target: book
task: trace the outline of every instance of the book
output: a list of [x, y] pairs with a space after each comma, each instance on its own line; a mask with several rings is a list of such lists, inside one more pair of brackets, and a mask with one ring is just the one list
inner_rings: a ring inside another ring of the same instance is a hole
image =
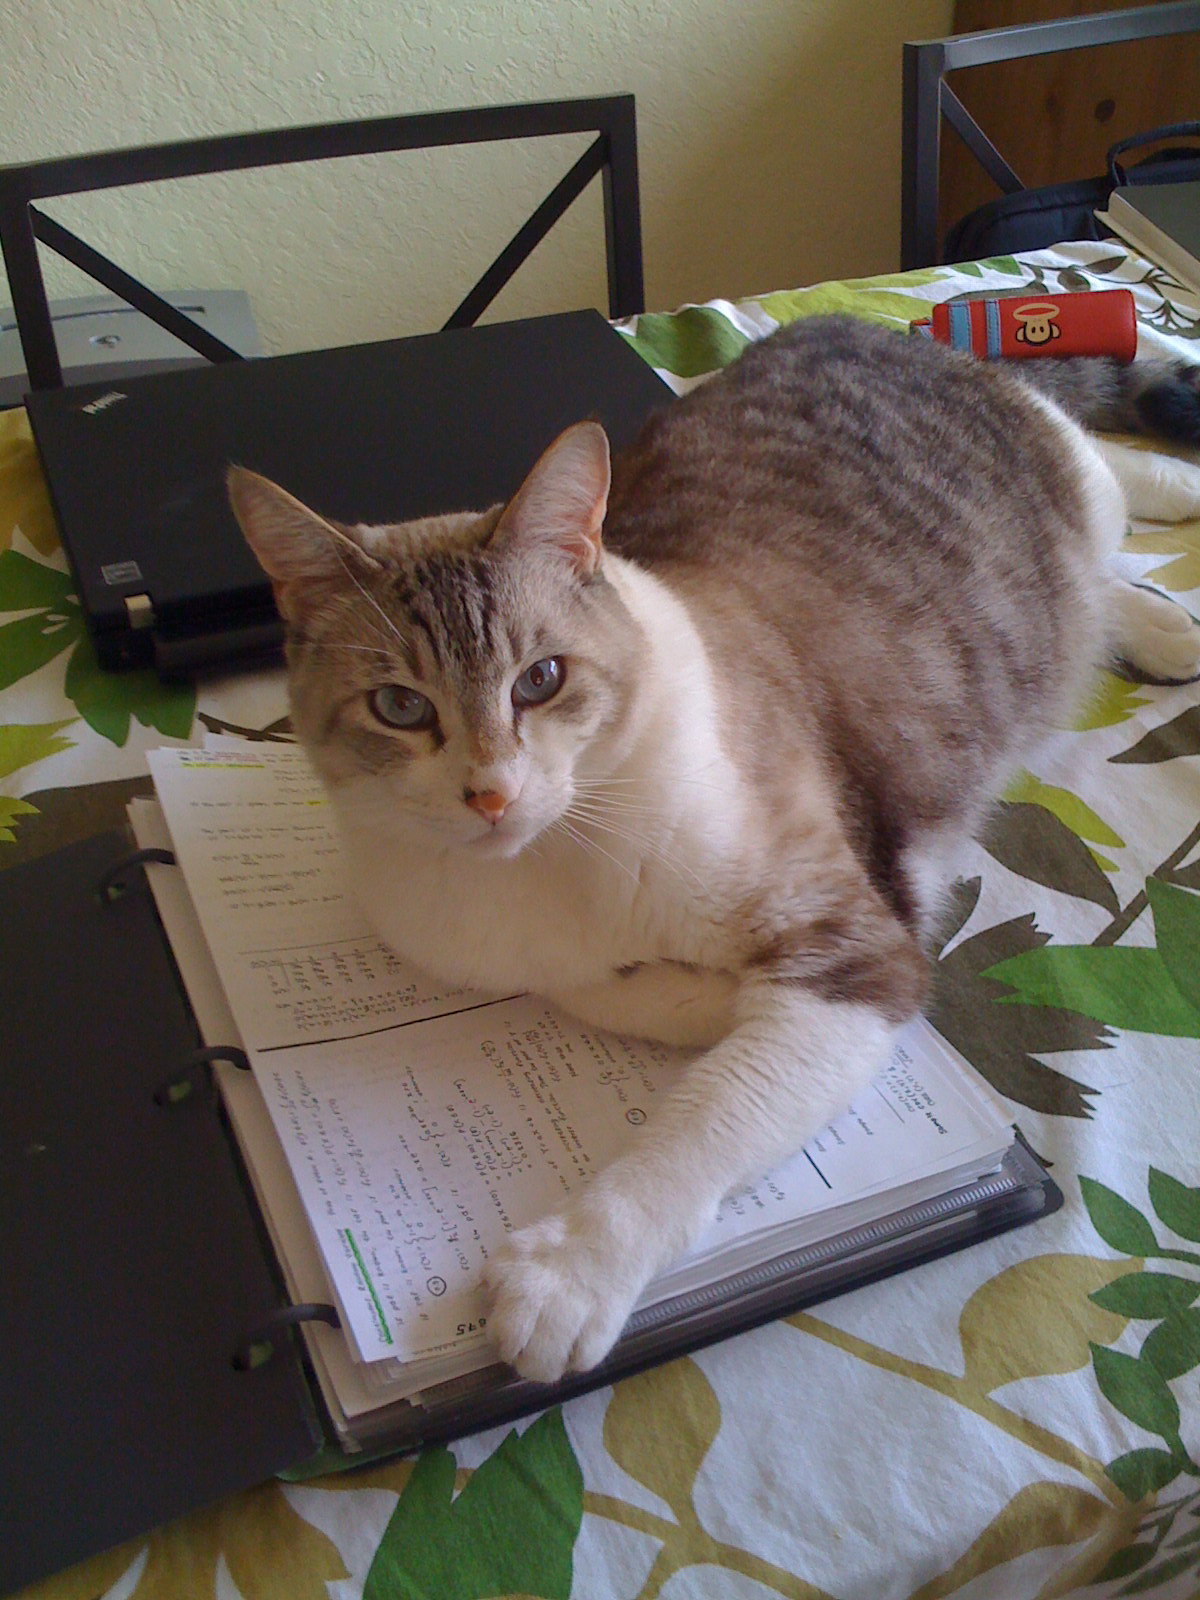
[[[304, 753], [295, 746], [216, 743], [206, 749], [150, 752], [157, 801], [134, 801], [129, 813], [139, 844], [170, 849], [177, 864], [146, 869], [192, 1008], [208, 1043], [242, 1047], [252, 1071], [217, 1067], [228, 1111], [292, 1299], [333, 1305], [338, 1326], [306, 1325], [309, 1353], [332, 1429], [344, 1450], [425, 1439], [431, 1415], [458, 1431], [556, 1397], [554, 1390], [513, 1379], [489, 1345], [481, 1272], [510, 1229], [533, 1222], [636, 1137], [684, 1060], [683, 1052], [586, 1028], [534, 995], [493, 996], [449, 989], [402, 962], [375, 936], [345, 888], [329, 804]], [[728, 1198], [699, 1247], [650, 1284], [611, 1360], [585, 1383], [658, 1358], [1052, 1208], [1058, 1195], [1017, 1137], [1006, 1108], [968, 1064], [922, 1021], [905, 1029], [887, 1066], [846, 1112], [782, 1167]]]
[[1200, 295], [1200, 180], [1169, 183], [1127, 185], [1114, 190], [1109, 197], [1107, 212], [1097, 212], [1097, 218], [1149, 259], [1171, 274], [1184, 287]]

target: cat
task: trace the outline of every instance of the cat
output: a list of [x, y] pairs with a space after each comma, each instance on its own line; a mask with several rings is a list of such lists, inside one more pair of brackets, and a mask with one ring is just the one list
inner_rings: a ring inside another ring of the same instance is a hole
[[[551, 443], [508, 504], [393, 527], [331, 523], [255, 473], [231, 469], [230, 498], [285, 617], [292, 720], [332, 798], [354, 890], [387, 943], [442, 980], [495, 992], [536, 991], [592, 1023], [699, 1052], [634, 1143], [555, 1214], [515, 1232], [489, 1266], [490, 1326], [503, 1359], [543, 1382], [595, 1366], [609, 1351], [648, 1280], [698, 1239], [725, 1194], [796, 1151], [884, 1065], [897, 1029], [922, 1008], [930, 979], [924, 946], [958, 850], [1043, 734], [1069, 721], [1113, 652], [1164, 682], [1200, 673], [1200, 628], [1172, 601], [1116, 580], [1108, 565], [1126, 529], [1126, 506], [1112, 469], [1062, 405], [1106, 426], [1159, 428], [1200, 443], [1200, 370], [1038, 360], [1015, 372], [848, 318], [808, 318], [750, 347], [732, 367], [658, 413], [612, 463], [601, 426], [581, 421]], [[1180, 464], [1172, 482], [1141, 485], [1200, 512], [1200, 469]]]

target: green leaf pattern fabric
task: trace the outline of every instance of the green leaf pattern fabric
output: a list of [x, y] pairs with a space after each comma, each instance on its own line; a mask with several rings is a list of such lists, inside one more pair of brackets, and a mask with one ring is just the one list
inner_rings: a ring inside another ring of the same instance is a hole
[[[504, 1594], [602, 1600], [788, 1599], [793, 1600], [1079, 1600], [1131, 1595], [1177, 1600], [1200, 1595], [1200, 688], [1135, 685], [1107, 673], [1075, 726], [1058, 733], [1011, 787], [983, 840], [965, 853], [937, 952], [933, 1022], [1003, 1094], [1029, 1143], [1049, 1163], [1066, 1201], [1053, 1217], [487, 1434], [348, 1472], [266, 1484], [33, 1586], [24, 1600], [482, 1600]], [[87, 641], [22, 412], [0, 413], [0, 865], [119, 823], [130, 795], [146, 786], [146, 748], [214, 733], [287, 737], [281, 675], [267, 672], [168, 690], [148, 675], [100, 674]], [[1146, 348], [1200, 358], [1200, 302], [1110, 240], [919, 273], [812, 286], [627, 319], [620, 329], [678, 392], [704, 380], [752, 340], [797, 317], [847, 310], [904, 329], [941, 299], [1018, 289], [1036, 294], [1130, 286]], [[1134, 528], [1125, 555], [1133, 575], [1200, 609], [1200, 528]]]

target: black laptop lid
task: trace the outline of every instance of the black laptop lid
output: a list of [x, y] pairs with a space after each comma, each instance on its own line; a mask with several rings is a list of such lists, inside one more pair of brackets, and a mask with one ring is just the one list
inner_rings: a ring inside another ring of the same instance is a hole
[[207, 367], [30, 395], [27, 404], [65, 546], [101, 663], [111, 667], [234, 656], [249, 638], [279, 638], [269, 586], [242, 538], [225, 496], [224, 477], [230, 461], [261, 471], [326, 515], [348, 522], [394, 521], [455, 509], [480, 508], [511, 495], [540, 452], [563, 427], [588, 416], [599, 419], [618, 448], [671, 392], [598, 312], [586, 311], [377, 343]]

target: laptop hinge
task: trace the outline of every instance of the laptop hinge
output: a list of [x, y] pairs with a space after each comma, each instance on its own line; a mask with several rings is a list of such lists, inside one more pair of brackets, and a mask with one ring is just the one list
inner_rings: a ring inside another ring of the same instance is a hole
[[128, 622], [131, 629], [138, 631], [153, 628], [156, 620], [153, 603], [148, 593], [142, 592], [125, 596], [124, 601]]

